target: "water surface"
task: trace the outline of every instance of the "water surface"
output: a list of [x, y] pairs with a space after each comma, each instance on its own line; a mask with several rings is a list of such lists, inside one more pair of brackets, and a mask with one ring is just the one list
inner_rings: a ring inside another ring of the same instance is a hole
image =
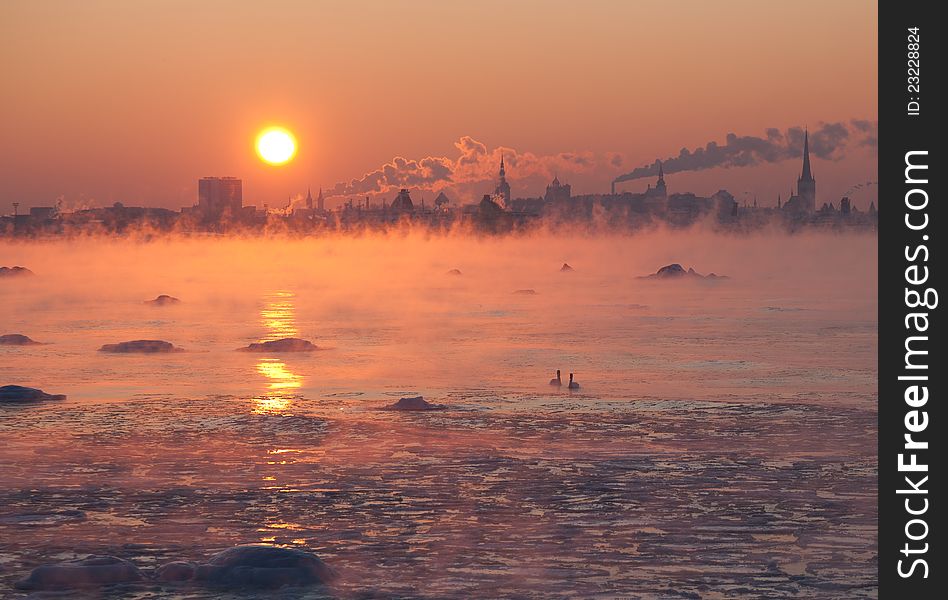
[[[33, 279], [0, 282], [0, 333], [24, 333], [48, 345], [0, 349], [0, 384], [15, 383], [69, 395], [64, 402], [0, 409], [0, 596], [18, 597], [9, 584], [38, 564], [98, 553], [121, 555], [148, 570], [172, 558], [198, 560], [237, 543], [270, 543], [313, 550], [344, 574], [331, 589], [284, 589], [278, 597], [423, 598], [876, 597], [876, 317], [875, 240], [869, 236], [719, 237], [698, 233], [614, 238], [453, 239], [416, 235], [319, 240], [66, 241], [0, 245], [6, 263], [23, 264], [38, 273]], [[635, 278], [672, 261], [732, 276], [719, 284], [645, 281]], [[169, 340], [188, 352], [155, 356], [102, 354], [99, 345], [140, 338]], [[321, 350], [303, 354], [236, 353], [248, 343], [291, 336], [312, 340]], [[222, 597], [220, 592], [153, 587], [103, 591], [114, 597]], [[377, 409], [411, 394], [448, 407], [427, 413], [396, 413]], [[577, 393], [547, 385], [555, 368], [575, 372], [582, 387]], [[163, 292], [182, 298], [180, 306], [154, 307], [141, 303]], [[564, 260], [577, 270], [560, 274]]]

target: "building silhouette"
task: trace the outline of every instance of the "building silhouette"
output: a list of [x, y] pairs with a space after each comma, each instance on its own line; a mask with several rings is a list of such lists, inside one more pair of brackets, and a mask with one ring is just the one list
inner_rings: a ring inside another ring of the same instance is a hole
[[308, 213], [312, 216], [313, 211], [324, 212], [324, 198], [322, 188], [319, 188], [318, 197], [314, 200], [311, 193], [311, 188], [308, 188], [305, 203], [306, 209], [311, 212]]
[[807, 211], [811, 212], [815, 209], [816, 201], [816, 182], [812, 175], [811, 170], [808, 143], [808, 132], [805, 132], [803, 163], [803, 167], [801, 175], [798, 181], [798, 193], [803, 200]]
[[54, 206], [41, 206], [37, 207], [30, 207], [29, 214], [30, 218], [36, 220], [43, 220], [54, 219], [58, 213], [58, 208]]
[[791, 212], [800, 213], [813, 213], [816, 209], [816, 182], [812, 175], [810, 161], [808, 143], [808, 132], [805, 132], [803, 155], [803, 166], [801, 174], [797, 181], [797, 194], [793, 194], [791, 189], [791, 197], [783, 204], [783, 209]]
[[391, 205], [391, 209], [395, 211], [414, 211], [414, 205], [410, 196], [409, 189], [405, 189], [401, 189]]
[[546, 187], [546, 191], [544, 195], [544, 200], [548, 202], [565, 201], [570, 199], [571, 195], [571, 188], [570, 184], [561, 184], [557, 176], [555, 174], [553, 181]]
[[442, 191], [441, 191], [436, 198], [434, 202], [435, 209], [440, 210], [446, 210], [450, 204], [450, 200], [448, 196]]
[[664, 178], [663, 164], [659, 161], [659, 174], [655, 189], [657, 194], [663, 197], [667, 197], [667, 191], [666, 184]]
[[843, 197], [840, 201], [840, 206], [839, 210], [842, 215], [848, 215], [852, 213], [852, 208], [851, 201], [849, 197]]
[[240, 212], [242, 205], [242, 181], [234, 177], [204, 177], [199, 180], [198, 191], [198, 209], [206, 215], [216, 217], [226, 213], [235, 215]]
[[509, 184], [506, 180], [506, 174], [503, 154], [501, 158], [499, 173], [499, 181], [495, 191], [495, 196], [501, 198], [503, 202], [503, 207], [509, 208], [511, 205], [511, 189]]

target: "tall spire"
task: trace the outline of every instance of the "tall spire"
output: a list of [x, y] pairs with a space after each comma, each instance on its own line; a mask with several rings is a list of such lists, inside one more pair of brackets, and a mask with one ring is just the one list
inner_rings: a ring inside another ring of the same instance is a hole
[[495, 189], [494, 196], [502, 198], [502, 205], [504, 209], [509, 209], [512, 198], [511, 193], [511, 187], [506, 180], [505, 175], [504, 153], [502, 152], [501, 157], [498, 183]]
[[805, 181], [808, 181], [813, 179], [811, 171], [808, 144], [808, 131], [805, 131], [805, 135], [803, 155], [803, 168], [802, 172], [801, 179]]
[[662, 196], [666, 196], [666, 184], [664, 180], [663, 162], [658, 161], [659, 166], [659, 170], [658, 179], [656, 183], [656, 189]]

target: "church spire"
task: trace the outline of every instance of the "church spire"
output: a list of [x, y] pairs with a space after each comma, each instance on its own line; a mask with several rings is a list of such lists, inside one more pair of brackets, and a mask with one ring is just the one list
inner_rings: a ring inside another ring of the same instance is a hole
[[503, 200], [503, 208], [509, 209], [512, 198], [511, 193], [511, 188], [505, 177], [504, 153], [502, 152], [501, 157], [499, 175], [499, 181], [495, 189], [495, 196], [500, 196]]
[[805, 131], [805, 135], [803, 155], [803, 168], [801, 178], [801, 180], [808, 181], [813, 179], [811, 171], [808, 142], [808, 131]]
[[663, 164], [661, 161], [657, 161], [659, 165], [659, 170], [658, 179], [656, 183], [656, 189], [663, 197], [666, 193], [666, 184], [664, 178]]

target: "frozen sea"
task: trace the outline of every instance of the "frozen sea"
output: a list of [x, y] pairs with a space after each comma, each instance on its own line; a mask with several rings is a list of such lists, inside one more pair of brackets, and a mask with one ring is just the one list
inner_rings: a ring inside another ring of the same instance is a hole
[[[127, 558], [148, 572], [167, 560], [199, 560], [236, 544], [263, 543], [312, 550], [342, 574], [333, 586], [263, 592], [145, 585], [106, 588], [50, 597], [131, 598], [857, 598], [877, 596], [876, 477], [876, 239], [870, 235], [762, 235], [742, 238], [685, 232], [622, 237], [462, 238], [407, 234], [314, 240], [213, 238], [140, 241], [89, 239], [0, 244], [0, 264], [29, 266], [36, 276], [0, 281], [0, 333], [23, 333], [46, 345], [0, 348], [0, 385], [21, 384], [68, 396], [64, 401], [0, 408], [0, 598], [26, 597], [11, 584], [37, 565], [99, 553]], [[119, 355], [96, 352], [100, 345], [136, 339], [167, 339], [187, 352], [157, 355]], [[731, 276], [725, 280], [654, 281], [637, 278], [671, 262]], [[304, 337], [320, 347], [316, 352], [293, 354], [235, 352], [242, 345], [285, 337]], [[403, 397], [421, 395], [444, 410], [409, 413], [377, 410]], [[548, 383], [556, 368], [575, 373], [581, 389], [553, 388]], [[179, 297], [181, 305], [156, 307], [142, 303], [162, 293]]]

